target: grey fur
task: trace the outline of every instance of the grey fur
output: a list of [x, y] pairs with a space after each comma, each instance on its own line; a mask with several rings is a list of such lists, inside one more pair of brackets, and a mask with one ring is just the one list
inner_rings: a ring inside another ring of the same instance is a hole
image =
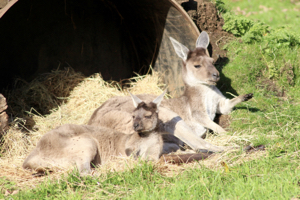
[[[63, 125], [52, 130], [47, 133], [41, 138], [36, 147], [25, 160], [23, 164], [23, 168], [28, 169], [32, 169], [38, 171], [43, 171], [56, 167], [67, 167], [75, 165], [81, 173], [91, 173], [91, 164], [96, 165], [104, 164], [110, 159], [115, 156], [128, 156], [133, 154], [135, 157], [139, 156], [143, 159], [158, 160], [163, 150], [163, 145], [162, 134], [158, 130], [158, 120], [157, 105], [153, 111], [153, 103], [151, 104], [152, 114], [147, 108], [148, 104], [144, 104], [139, 102], [145, 106], [136, 109], [132, 112], [135, 119], [134, 122], [139, 124], [141, 128], [139, 131], [128, 134], [106, 127], [98, 127], [87, 125], [77, 125], [71, 124]], [[159, 100], [156, 104], [160, 104]], [[151, 117], [147, 116], [151, 114]]]
[[[207, 130], [210, 129], [218, 133], [222, 133], [227, 132], [213, 121], [216, 113], [225, 114], [229, 114], [235, 105], [241, 102], [248, 100], [252, 98], [252, 94], [242, 95], [232, 99], [226, 99], [215, 85], [220, 78], [219, 73], [213, 64], [213, 59], [207, 55], [207, 47], [209, 39], [207, 33], [202, 33], [196, 42], [201, 46], [190, 52], [186, 47], [171, 37], [171, 40], [175, 50], [179, 57], [183, 59], [182, 76], [185, 86], [185, 92], [181, 97], [171, 99], [163, 100], [160, 107], [159, 116], [160, 123], [159, 128], [161, 132], [166, 132], [175, 136], [188, 145], [193, 149], [197, 151], [210, 151], [215, 152], [222, 151], [224, 148], [213, 145], [202, 139]], [[105, 102], [102, 106], [95, 110], [88, 123], [89, 125], [100, 126], [104, 126], [124, 131], [128, 133], [132, 132], [132, 128], [130, 125], [132, 120], [130, 114], [134, 108], [130, 101], [130, 97], [113, 97]], [[141, 99], [146, 102], [153, 99], [153, 95], [146, 94], [136, 95]], [[164, 150], [167, 152], [167, 144]], [[115, 116], [119, 116], [117, 119]], [[174, 146], [172, 144], [168, 146]]]

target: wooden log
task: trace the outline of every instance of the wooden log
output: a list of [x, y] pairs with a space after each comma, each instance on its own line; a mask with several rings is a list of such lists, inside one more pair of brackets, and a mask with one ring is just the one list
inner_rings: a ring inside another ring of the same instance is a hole
[[171, 155], [163, 154], [160, 159], [160, 162], [168, 163], [173, 164], [178, 164], [189, 163], [195, 161], [203, 160], [209, 157], [210, 155], [211, 157], [213, 153], [191, 153], [187, 154], [175, 154]]
[[7, 108], [7, 104], [6, 99], [1, 93], [0, 96], [0, 138], [2, 134], [3, 136], [3, 132], [7, 130], [8, 128], [8, 116], [6, 112], [5, 111]]

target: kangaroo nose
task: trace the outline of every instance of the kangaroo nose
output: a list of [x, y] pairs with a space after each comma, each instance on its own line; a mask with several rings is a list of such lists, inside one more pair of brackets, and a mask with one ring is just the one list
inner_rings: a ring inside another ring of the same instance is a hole
[[214, 72], [216, 73], [213, 73], [213, 77], [219, 78], [217, 77], [219, 77], [218, 73]]
[[134, 123], [133, 127], [134, 125], [134, 129], [137, 129], [139, 127], [139, 123]]
[[213, 78], [216, 80], [220, 79], [219, 78], [219, 73], [216, 72], [212, 74]]
[[143, 124], [138, 122], [135, 122], [133, 125], [134, 130], [137, 131], [143, 130]]

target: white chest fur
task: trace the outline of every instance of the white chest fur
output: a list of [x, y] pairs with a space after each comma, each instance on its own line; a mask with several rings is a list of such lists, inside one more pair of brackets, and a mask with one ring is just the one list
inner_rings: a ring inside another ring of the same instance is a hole
[[[213, 86], [202, 85], [201, 90], [201, 97], [198, 102], [202, 104], [202, 106], [197, 108], [203, 108], [205, 113], [206, 112], [208, 117], [213, 121], [218, 110], [219, 103], [220, 99], [224, 98], [224, 97], [217, 87]], [[190, 114], [191, 115], [190, 119], [186, 121], [189, 125], [200, 138], [207, 130], [201, 123], [201, 122], [205, 116], [201, 115], [196, 117], [195, 115], [194, 117], [191, 111]], [[193, 104], [189, 106], [193, 107]]]
[[207, 86], [205, 91], [204, 91], [205, 93], [203, 97], [204, 98], [203, 103], [205, 107], [206, 111], [208, 115], [211, 120], [214, 120], [216, 114], [218, 109], [220, 99], [224, 97], [217, 87], [213, 86]]

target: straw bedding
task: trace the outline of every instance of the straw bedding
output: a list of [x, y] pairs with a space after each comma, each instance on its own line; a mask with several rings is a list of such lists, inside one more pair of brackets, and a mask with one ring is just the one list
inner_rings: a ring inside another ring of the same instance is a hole
[[[58, 179], [62, 173], [66, 173], [69, 169], [58, 169], [49, 176], [37, 177], [33, 176], [32, 172], [22, 169], [22, 164], [25, 158], [34, 147], [43, 134], [56, 127], [67, 123], [76, 124], [86, 124], [95, 109], [108, 99], [114, 96], [126, 96], [128, 91], [134, 94], [150, 93], [157, 95], [161, 94], [165, 87], [156, 71], [144, 76], [137, 76], [129, 80], [128, 86], [121, 88], [118, 84], [105, 82], [102, 78], [100, 74], [95, 74], [89, 77], [86, 77], [69, 69], [65, 70], [57, 70], [42, 76], [27, 84], [16, 91], [9, 94], [14, 103], [7, 102], [11, 107], [16, 106], [12, 110], [16, 117], [12, 123], [10, 128], [4, 135], [1, 149], [0, 170], [0, 177], [4, 177], [15, 182], [21, 187], [35, 187], [36, 184], [48, 178], [54, 179]], [[180, 165], [175, 165], [167, 164], [162, 162], [156, 163], [156, 169], [164, 175], [169, 176], [180, 173], [183, 169], [206, 166], [213, 169], [222, 168], [220, 162], [225, 162], [230, 166], [265, 155], [265, 152], [255, 152], [250, 154], [242, 153], [236, 153], [240, 150], [229, 150], [223, 153], [215, 155], [201, 162], [201, 166], [198, 162]], [[109, 163], [96, 169], [94, 175], [100, 174], [109, 171], [114, 171], [123, 170], [134, 166], [138, 162], [130, 158], [117, 158]], [[251, 139], [251, 135], [241, 134], [235, 134], [239, 136], [231, 135], [222, 135], [216, 136], [210, 135], [206, 140], [216, 145], [225, 146], [233, 146], [237, 147], [237, 143], [241, 140], [247, 140]], [[28, 105], [38, 105], [39, 113], [36, 108], [32, 108]], [[48, 113], [50, 114], [43, 115], [39, 112]], [[19, 99], [23, 99], [23, 104], [20, 103]]]

